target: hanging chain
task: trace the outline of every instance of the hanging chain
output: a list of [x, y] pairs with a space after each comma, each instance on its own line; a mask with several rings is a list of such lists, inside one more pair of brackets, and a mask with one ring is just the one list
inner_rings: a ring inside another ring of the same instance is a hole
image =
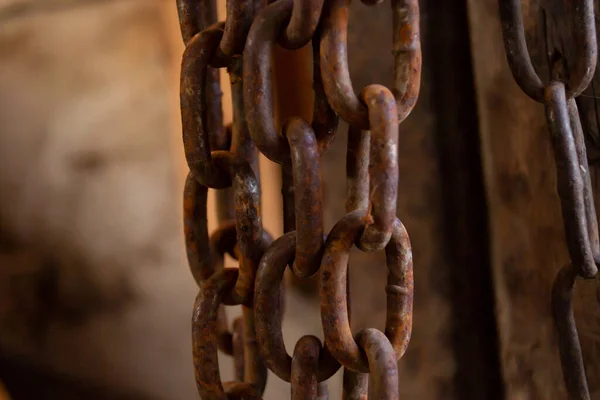
[[510, 68], [517, 83], [528, 96], [545, 106], [547, 122], [554, 152], [557, 175], [557, 190], [560, 198], [564, 229], [571, 264], [561, 269], [556, 277], [552, 292], [552, 307], [554, 320], [558, 335], [559, 349], [564, 379], [570, 399], [590, 399], [585, 373], [581, 349], [574, 317], [572, 299], [576, 275], [583, 278], [593, 278], [597, 272], [597, 265], [600, 261], [600, 243], [598, 239], [598, 228], [585, 145], [579, 114], [575, 99], [589, 84], [596, 69], [597, 48], [593, 0], [578, 0], [572, 2], [570, 10], [574, 15], [572, 36], [576, 59], [567, 77], [563, 76], [566, 68], [562, 59], [549, 66], [552, 72], [552, 78], [545, 84], [535, 71], [527, 49], [520, 0], [499, 0], [500, 12], [505, 47]]
[[[363, 399], [368, 392], [381, 399], [398, 399], [397, 361], [404, 355], [410, 339], [412, 326], [413, 277], [411, 245], [406, 230], [396, 215], [398, 184], [398, 126], [410, 113], [418, 98], [421, 70], [418, 0], [392, 0], [394, 75], [393, 89], [371, 84], [356, 94], [348, 73], [347, 40], [349, 0], [227, 0], [226, 22], [217, 23], [215, 0], [177, 0], [182, 36], [186, 46], [181, 67], [181, 107], [185, 156], [190, 170], [184, 190], [184, 217], [186, 248], [191, 271], [200, 289], [194, 305], [192, 332], [194, 364], [198, 392], [203, 399], [260, 399], [266, 384], [266, 367], [291, 385], [292, 399], [327, 399], [326, 380], [344, 366], [344, 399]], [[314, 105], [312, 122], [295, 116], [284, 123], [280, 132], [274, 124], [271, 57], [275, 44], [294, 50], [309, 44], [313, 47], [314, 74], [313, 79]], [[348, 263], [350, 249], [354, 245], [365, 252], [385, 249], [388, 273], [385, 333], [371, 328], [353, 334], [350, 322]], [[298, 278], [309, 278], [319, 273], [322, 323], [325, 341], [306, 335], [299, 340], [290, 356], [282, 340], [283, 276], [288, 265]], [[296, 229], [273, 241], [262, 227], [258, 150], [273, 162], [292, 165]], [[337, 131], [338, 116], [349, 123], [347, 161], [347, 213], [326, 236], [323, 225], [323, 188], [321, 178], [321, 160]], [[232, 91], [233, 125], [222, 126], [221, 96], [218, 69], [227, 67]], [[207, 224], [207, 189], [217, 189], [219, 228], [209, 236]], [[234, 357], [236, 382], [221, 382], [217, 350]], [[230, 332], [224, 305], [242, 305], [243, 317], [234, 321]], [[239, 262], [239, 268], [224, 268], [224, 254], [228, 254]], [[380, 2], [363, 0], [368, 5]]]

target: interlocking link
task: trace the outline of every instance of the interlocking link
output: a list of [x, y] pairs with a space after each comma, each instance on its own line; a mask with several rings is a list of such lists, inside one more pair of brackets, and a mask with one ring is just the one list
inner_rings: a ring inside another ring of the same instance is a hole
[[589, 400], [590, 396], [587, 384], [582, 354], [573, 312], [572, 296], [576, 277], [593, 278], [597, 273], [600, 260], [600, 242], [598, 238], [598, 224], [592, 192], [585, 143], [580, 118], [574, 98], [587, 88], [596, 69], [597, 45], [593, 0], [581, 0], [570, 2], [568, 11], [574, 18], [571, 33], [575, 58], [568, 74], [564, 58], [561, 54], [549, 67], [552, 74], [548, 83], [543, 82], [535, 70], [527, 46], [520, 0], [499, 0], [500, 15], [507, 59], [515, 80], [525, 94], [544, 105], [556, 164], [557, 190], [560, 200], [566, 242], [571, 264], [558, 272], [552, 291], [552, 307], [554, 322], [557, 330], [560, 356], [565, 384], [570, 399]]
[[280, 43], [285, 47], [289, 49], [297, 49], [309, 43], [312, 39], [320, 19], [323, 4], [325, 0], [294, 0], [292, 13], [289, 23], [281, 36]]
[[[353, 243], [357, 241], [364, 227], [364, 210], [358, 210], [350, 213], [336, 224], [329, 234], [326, 242], [321, 269], [320, 293], [321, 301], [321, 315], [326, 347], [343, 366], [359, 372], [369, 372], [368, 361], [353, 337], [349, 319], [346, 292], [349, 252]], [[386, 288], [387, 298], [386, 324], [385, 333], [391, 342], [397, 358], [402, 357], [409, 343], [412, 327], [413, 278], [412, 255], [408, 234], [400, 221], [396, 219], [394, 224], [392, 238], [386, 248], [386, 256], [388, 272], [388, 280]]]
[[297, 244], [292, 268], [297, 277], [306, 278], [313, 276], [318, 270], [320, 266], [324, 234], [323, 219], [322, 188], [320, 174], [320, 149], [313, 130], [307, 123], [300, 118], [291, 118], [282, 129], [290, 145], [295, 201], [296, 238]]
[[[348, 9], [350, 0], [329, 0], [324, 7], [323, 30], [321, 41], [321, 72], [328, 99], [332, 107], [340, 117], [352, 125], [362, 129], [370, 129], [367, 106], [357, 97], [352, 84], [348, 67], [347, 46], [346, 42], [348, 21]], [[402, 122], [410, 113], [414, 107], [419, 94], [421, 71], [421, 51], [419, 31], [419, 9], [417, 0], [392, 0], [392, 13], [394, 29], [393, 45], [394, 63], [394, 84], [393, 91], [397, 105], [398, 121]]]
[[552, 140], [557, 170], [557, 188], [560, 199], [568, 249], [572, 262], [579, 271], [580, 275], [584, 277], [593, 277], [597, 271], [588, 231], [586, 204], [584, 196], [584, 181], [581, 175], [581, 164], [576, 148], [567, 105], [565, 84], [561, 82], [555, 81], [548, 85], [545, 91], [546, 103], [546, 116]]
[[[535, 71], [527, 48], [521, 6], [521, 0], [499, 0], [500, 16], [507, 58], [512, 72], [516, 82], [527, 95], [538, 102], [543, 103], [546, 85]], [[567, 88], [568, 97], [575, 97], [585, 90], [591, 81], [596, 67], [597, 51], [597, 46], [594, 13], [594, 0], [578, 0], [573, 2], [572, 8], [575, 12], [572, 35], [574, 39], [573, 47], [576, 51], [576, 61], [568, 79], [565, 83]]]
[[[347, 68], [345, 41], [347, 22], [334, 16], [336, 12], [347, 13], [348, 2], [333, 0], [227, 0], [227, 20], [216, 24], [215, 0], [177, 0], [181, 29], [186, 47], [182, 61], [180, 94], [184, 149], [190, 171], [184, 189], [184, 222], [186, 249], [191, 272], [200, 288], [193, 310], [192, 335], [195, 374], [199, 395], [205, 399], [260, 399], [266, 384], [266, 367], [291, 385], [292, 399], [328, 399], [327, 381], [344, 364], [349, 396], [365, 394], [369, 377], [375, 397], [395, 400], [398, 396], [397, 360], [405, 353], [411, 335], [413, 283], [412, 256], [407, 232], [395, 215], [398, 189], [398, 125], [411, 112], [419, 92], [421, 59], [417, 0], [393, 0], [394, 85], [391, 90], [381, 85], [370, 85], [354, 96]], [[348, 251], [354, 242], [362, 251], [386, 250], [389, 273], [386, 290], [388, 306], [385, 334], [373, 329], [362, 330], [355, 338], [350, 331], [349, 279], [347, 273]], [[312, 43], [314, 104], [311, 122], [295, 116], [284, 122], [280, 133], [275, 127], [271, 65], [271, 56], [276, 43], [294, 50]], [[321, 273], [322, 319], [325, 336], [324, 346], [315, 336], [305, 335], [297, 343], [291, 357], [286, 350], [282, 333], [284, 273], [288, 265], [300, 280]], [[330, 146], [338, 127], [338, 114], [352, 125], [348, 134], [346, 210], [350, 213], [335, 226], [325, 244], [321, 159]], [[283, 164], [290, 175], [288, 185], [296, 205], [288, 211], [287, 226], [294, 229], [274, 241], [262, 227], [258, 151], [274, 162]], [[223, 127], [220, 84], [215, 67], [228, 69], [232, 91], [233, 124]], [[207, 220], [208, 189], [217, 189], [219, 228], [209, 236]], [[217, 350], [234, 357], [235, 382], [221, 382]], [[340, 112], [332, 85], [351, 90], [358, 107]], [[230, 332], [224, 305], [242, 305], [242, 317], [235, 320]], [[343, 328], [348, 346], [336, 347], [331, 330]], [[224, 268], [225, 253], [240, 262], [238, 269]], [[342, 46], [340, 55], [332, 54], [332, 44]], [[336, 319], [340, 324], [331, 327], [325, 321]], [[327, 72], [333, 62], [338, 62], [333, 73]], [[379, 1], [364, 1], [371, 6]], [[335, 279], [335, 288], [328, 286]]]
[[296, 344], [293, 355], [291, 367], [291, 400], [316, 400], [318, 395], [318, 385], [317, 372], [319, 356], [321, 349], [321, 343], [319, 339], [313, 336], [303, 336]]
[[[291, 378], [292, 359], [287, 352], [284, 344], [282, 330], [282, 315], [280, 311], [280, 304], [279, 295], [284, 272], [287, 266], [293, 259], [296, 248], [296, 232], [292, 231], [284, 235], [275, 241], [264, 254], [257, 274], [254, 303], [255, 309], [263, 311], [256, 314], [256, 323], [258, 342], [267, 366], [282, 380], [289, 382]], [[331, 377], [340, 367], [340, 363], [331, 356], [329, 347], [325, 347], [320, 354], [318, 367], [316, 372], [318, 381], [323, 381]]]
[[570, 399], [590, 400], [590, 396], [586, 379], [580, 343], [579, 342], [573, 309], [573, 290], [577, 273], [570, 265], [560, 270], [556, 277], [552, 291], [552, 310], [556, 328], [558, 332], [558, 337], [559, 351], [564, 373], [565, 382]]

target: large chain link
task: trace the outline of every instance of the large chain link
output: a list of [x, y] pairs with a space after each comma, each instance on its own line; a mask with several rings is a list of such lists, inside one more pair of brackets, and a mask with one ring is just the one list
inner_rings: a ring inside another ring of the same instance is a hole
[[558, 58], [550, 68], [552, 75], [548, 82], [544, 82], [535, 71], [526, 44], [520, 0], [499, 0], [500, 12], [504, 40], [508, 61], [516, 82], [529, 97], [545, 106], [547, 122], [554, 152], [557, 175], [557, 189], [560, 199], [565, 235], [571, 263], [560, 270], [555, 280], [552, 292], [552, 310], [558, 337], [560, 356], [565, 383], [570, 399], [590, 399], [585, 373], [582, 354], [573, 312], [572, 297], [576, 276], [592, 278], [596, 275], [600, 258], [600, 243], [598, 239], [598, 228], [585, 145], [580, 118], [575, 99], [589, 84], [596, 69], [597, 47], [593, 0], [580, 0], [569, 2], [574, 19], [572, 35], [572, 44], [576, 57], [568, 75], [564, 59]]
[[[227, 20], [217, 24], [215, 0], [177, 0], [182, 36], [186, 46], [181, 67], [181, 107], [185, 155], [190, 171], [185, 185], [184, 212], [186, 247], [191, 271], [200, 289], [194, 305], [192, 334], [195, 373], [199, 393], [202, 399], [260, 399], [266, 384], [266, 367], [291, 385], [292, 399], [327, 399], [326, 380], [344, 366], [344, 396], [348, 399], [364, 398], [369, 391], [378, 399], [398, 399], [398, 361], [406, 350], [411, 335], [413, 290], [412, 254], [407, 231], [396, 215], [398, 184], [398, 125], [408, 116], [416, 102], [420, 86], [421, 64], [418, 0], [392, 0], [394, 73], [393, 89], [371, 84], [356, 94], [348, 72], [347, 38], [349, 0], [227, 0]], [[294, 50], [311, 43], [314, 51], [314, 110], [311, 122], [295, 116], [284, 123], [280, 132], [274, 124], [271, 58], [275, 44]], [[353, 243], [364, 252], [385, 249], [388, 267], [386, 332], [368, 328], [353, 335], [350, 323], [348, 260]], [[314, 336], [303, 336], [290, 356], [285, 347], [281, 330], [283, 310], [282, 281], [287, 265], [298, 278], [309, 278], [319, 273], [324, 344]], [[274, 241], [262, 228], [258, 151], [276, 163], [291, 165], [294, 193], [296, 229]], [[326, 236], [323, 225], [321, 160], [336, 133], [339, 116], [350, 124], [348, 137], [346, 214]], [[218, 68], [228, 68], [232, 88], [233, 124], [223, 128]], [[207, 189], [217, 189], [219, 228], [209, 237], [207, 225]], [[236, 382], [221, 382], [217, 351], [234, 356]], [[243, 314], [230, 331], [223, 305], [242, 305]], [[239, 261], [239, 268], [224, 268], [225, 253]]]

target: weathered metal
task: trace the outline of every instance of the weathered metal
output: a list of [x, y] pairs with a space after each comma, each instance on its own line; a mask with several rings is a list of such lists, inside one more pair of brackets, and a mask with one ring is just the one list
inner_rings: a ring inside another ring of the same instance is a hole
[[[321, 268], [320, 294], [321, 300], [321, 316], [325, 339], [325, 346], [344, 367], [364, 373], [369, 372], [368, 362], [364, 353], [354, 339], [350, 325], [346, 292], [349, 252], [352, 246], [358, 239], [365, 228], [364, 219], [364, 210], [358, 210], [348, 214], [336, 224], [329, 234], [325, 246]], [[400, 221], [396, 218], [391, 240], [386, 247], [386, 256], [388, 272], [388, 281], [385, 290], [387, 294], [387, 305], [385, 333], [393, 345], [394, 353], [398, 359], [404, 354], [409, 343], [412, 327], [413, 279], [412, 254], [408, 234]]]
[[[259, 347], [267, 365], [279, 378], [289, 382], [291, 378], [292, 357], [287, 353], [283, 339], [282, 328], [282, 314], [280, 310], [280, 291], [285, 269], [293, 260], [296, 249], [296, 231], [285, 234], [275, 241], [267, 250], [262, 258], [256, 279], [254, 305], [256, 310], [261, 311], [256, 314], [256, 329]], [[321, 353], [316, 374], [318, 381], [323, 381], [329, 378], [340, 368], [340, 364], [331, 355], [329, 350], [326, 346]]]
[[[350, 0], [331, 0], [324, 6], [323, 27], [321, 39], [321, 73], [323, 78], [325, 91], [332, 107], [341, 117], [352, 125], [362, 129], [369, 129], [368, 111], [364, 103], [357, 96], [350, 77], [348, 66], [347, 43], [348, 9]], [[416, 103], [419, 94], [421, 71], [421, 51], [419, 29], [419, 9], [417, 0], [393, 0], [392, 5], [392, 13], [394, 28], [393, 44], [394, 64], [394, 79], [393, 92], [396, 100], [399, 122], [403, 121], [410, 113]]]
[[[291, 383], [292, 399], [327, 399], [326, 380], [343, 366], [364, 372], [371, 370], [372, 388], [375, 398], [398, 398], [396, 361], [404, 354], [410, 338], [412, 322], [412, 257], [407, 232], [396, 216], [398, 168], [397, 156], [398, 125], [410, 112], [418, 95], [421, 65], [417, 1], [393, 1], [395, 84], [391, 90], [379, 85], [368, 85], [357, 98], [348, 77], [345, 45], [346, 23], [337, 13], [347, 13], [347, 1], [300, 0], [256, 1], [228, 0], [226, 22], [214, 24], [214, 1], [181, 0], [177, 1], [185, 46], [181, 74], [181, 105], [185, 154], [190, 170], [184, 193], [185, 238], [190, 269], [200, 288], [194, 308], [192, 334], [195, 371], [199, 395], [206, 399], [259, 398], [266, 385], [266, 366], [280, 378]], [[350, 330], [347, 267], [348, 252], [354, 241], [364, 252], [386, 248], [389, 276], [386, 288], [388, 307], [385, 333], [372, 329], [362, 330], [354, 340]], [[279, 131], [274, 124], [271, 61], [272, 48], [278, 43], [292, 50], [313, 42], [313, 80], [314, 102], [311, 122], [299, 116], [288, 118]], [[286, 350], [281, 332], [283, 314], [282, 281], [288, 265], [300, 280], [320, 273], [325, 346], [315, 336], [304, 336], [297, 342], [292, 358]], [[338, 123], [337, 111], [352, 127], [349, 133], [347, 172], [348, 188], [347, 209], [350, 213], [335, 226], [325, 244], [323, 217], [323, 183], [321, 179], [321, 158], [334, 138]], [[290, 231], [272, 243], [270, 235], [262, 229], [258, 152], [283, 165], [286, 202], [285, 227]], [[232, 89], [234, 123], [225, 129], [222, 125], [219, 84], [211, 68], [228, 67]], [[209, 237], [207, 225], [207, 189], [218, 189], [219, 228]], [[216, 349], [234, 357], [236, 382], [221, 383]], [[358, 104], [353, 111], [340, 113], [331, 89], [334, 84], [352, 93], [348, 101]], [[350, 396], [366, 394], [366, 375], [347, 371]], [[243, 313], [230, 332], [224, 306], [241, 304]], [[238, 260], [240, 269], [222, 268], [225, 253]], [[336, 343], [336, 329], [344, 332], [343, 345]]]
[[575, 99], [590, 83], [596, 68], [597, 54], [597, 43], [593, 0], [584, 0], [568, 3], [568, 12], [574, 19], [571, 35], [573, 39], [572, 49], [574, 59], [567, 65], [566, 54], [552, 54], [548, 68], [551, 76], [545, 83], [535, 71], [526, 41], [520, 0], [499, 0], [500, 15], [508, 63], [516, 82], [527, 95], [544, 106], [556, 164], [557, 190], [560, 200], [566, 242], [572, 264], [560, 270], [555, 280], [552, 295], [553, 316], [557, 332], [564, 380], [570, 399], [590, 399], [572, 305], [573, 289], [576, 277], [593, 278], [597, 273], [600, 260], [600, 247], [597, 218], [591, 188], [587, 156], [581, 122]]

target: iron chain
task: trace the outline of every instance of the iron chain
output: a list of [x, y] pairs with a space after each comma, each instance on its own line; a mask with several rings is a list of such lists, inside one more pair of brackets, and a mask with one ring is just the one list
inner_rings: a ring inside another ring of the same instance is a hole
[[[184, 190], [184, 215], [186, 246], [191, 272], [200, 288], [195, 302], [192, 323], [193, 355], [198, 392], [203, 399], [261, 398], [266, 384], [266, 366], [280, 378], [291, 383], [292, 399], [327, 399], [325, 381], [343, 366], [345, 370], [345, 395], [355, 399], [357, 394], [366, 393], [369, 380], [378, 399], [398, 399], [397, 361], [405, 352], [411, 335], [413, 287], [412, 256], [408, 234], [396, 215], [398, 168], [397, 156], [398, 124], [406, 118], [416, 103], [420, 85], [421, 63], [418, 4], [416, 0], [392, 0], [393, 22], [394, 87], [390, 89], [379, 85], [366, 86], [357, 97], [349, 77], [346, 42], [349, 0], [227, 0], [227, 20], [217, 23], [215, 0], [177, 0], [182, 35], [186, 46], [181, 69], [181, 107], [185, 155], [190, 170]], [[353, 336], [349, 318], [347, 258], [353, 243], [364, 251], [386, 250], [388, 266], [386, 332], [368, 328]], [[315, 101], [312, 122], [298, 117], [290, 118], [279, 132], [273, 122], [271, 54], [276, 43], [294, 50], [312, 42], [314, 67], [313, 88]], [[302, 336], [290, 357], [283, 342], [281, 328], [283, 308], [282, 277], [288, 265], [299, 278], [309, 278], [319, 273], [324, 344], [313, 336]], [[274, 162], [291, 165], [294, 193], [296, 229], [274, 241], [262, 230], [258, 151]], [[323, 225], [323, 209], [320, 161], [336, 133], [339, 116], [350, 124], [347, 164], [348, 196], [346, 206], [348, 213], [325, 237]], [[234, 121], [230, 127], [222, 127], [221, 95], [217, 68], [227, 67], [230, 74]], [[219, 228], [209, 237], [207, 225], [207, 189], [217, 189]], [[221, 382], [216, 349], [234, 357], [236, 382]], [[239, 305], [243, 307], [243, 317], [233, 322], [233, 332], [229, 331], [224, 305]], [[239, 260], [239, 269], [223, 268], [225, 253]]]
[[582, 354], [573, 312], [572, 297], [576, 276], [589, 279], [596, 275], [600, 261], [600, 244], [598, 238], [598, 225], [592, 193], [587, 156], [579, 113], [574, 99], [589, 85], [596, 69], [597, 47], [593, 0], [573, 0], [572, 10], [575, 18], [572, 35], [576, 58], [568, 76], [561, 76], [560, 71], [565, 71], [564, 59], [558, 59], [550, 68], [552, 75], [548, 82], [544, 82], [535, 71], [527, 49], [520, 0], [499, 0], [500, 14], [507, 59], [516, 82], [530, 98], [545, 105], [547, 123], [554, 153], [557, 177], [557, 189], [560, 200], [565, 234], [571, 264], [561, 269], [556, 276], [552, 292], [552, 308], [555, 326], [558, 334], [559, 350], [565, 384], [570, 400], [590, 400], [590, 395], [586, 379]]

